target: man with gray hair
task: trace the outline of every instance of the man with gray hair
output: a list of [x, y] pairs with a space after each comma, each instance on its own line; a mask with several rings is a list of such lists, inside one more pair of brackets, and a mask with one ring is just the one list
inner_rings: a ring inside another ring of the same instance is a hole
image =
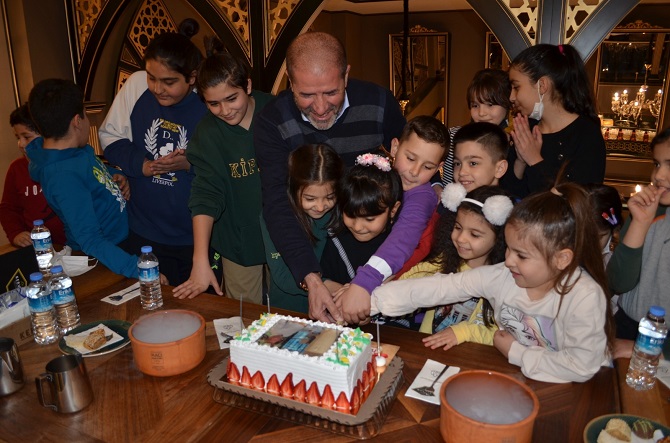
[[342, 315], [336, 307], [330, 293], [321, 281], [319, 261], [307, 236], [301, 229], [291, 209], [286, 190], [289, 153], [301, 145], [313, 143], [329, 144], [340, 155], [347, 166], [352, 166], [358, 154], [377, 151], [381, 145], [388, 149], [393, 138], [399, 137], [406, 122], [396, 99], [390, 91], [375, 84], [349, 78], [349, 69], [344, 48], [337, 38], [324, 32], [310, 32], [298, 36], [288, 48], [286, 58], [290, 88], [280, 93], [277, 98], [263, 109], [255, 121], [254, 142], [261, 174], [263, 198], [263, 215], [271, 238], [297, 283], [308, 289], [310, 318], [324, 321], [342, 321]]

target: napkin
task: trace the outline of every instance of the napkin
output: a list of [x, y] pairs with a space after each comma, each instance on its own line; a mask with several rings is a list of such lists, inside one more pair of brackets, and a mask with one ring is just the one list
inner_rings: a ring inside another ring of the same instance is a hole
[[217, 338], [218, 338], [220, 349], [227, 349], [230, 347], [229, 342], [236, 334], [242, 330], [243, 326], [241, 317], [235, 315], [235, 317], [216, 319], [213, 320]]
[[461, 368], [452, 366], [443, 374], [440, 377], [433, 386], [435, 396], [429, 396], [423, 395], [416, 391], [415, 388], [430, 386], [444, 368], [444, 364], [428, 359], [422, 369], [406, 392], [405, 396], [428, 402], [437, 405], [441, 404], [439, 394], [442, 383], [451, 376], [457, 374]]
[[[119, 341], [123, 340], [123, 337], [118, 334], [103, 324], [102, 323], [97, 326], [77, 334], [66, 335], [64, 338], [67, 346], [74, 349], [81, 354], [87, 354], [96, 351]], [[85, 339], [93, 332], [99, 329], [104, 329], [106, 338], [110, 336], [113, 337], [99, 348], [94, 350], [90, 350], [84, 346]]]
[[107, 296], [100, 300], [104, 302], [109, 303], [115, 305], [119, 305], [124, 303], [140, 295], [140, 286], [139, 281], [134, 284], [121, 290]]
[[656, 378], [670, 388], [670, 361], [661, 358], [658, 363]]

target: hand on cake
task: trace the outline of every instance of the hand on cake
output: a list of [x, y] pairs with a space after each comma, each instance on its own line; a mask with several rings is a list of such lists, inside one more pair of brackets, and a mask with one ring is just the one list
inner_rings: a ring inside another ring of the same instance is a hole
[[337, 304], [341, 309], [344, 320], [349, 324], [359, 324], [369, 319], [371, 306], [370, 295], [364, 288], [355, 284], [351, 284], [340, 294], [338, 294], [338, 299]]
[[311, 319], [331, 323], [339, 323], [343, 320], [342, 315], [339, 309], [336, 305], [330, 292], [321, 279], [319, 273], [310, 273], [305, 277], [304, 281], [308, 289], [309, 315]]

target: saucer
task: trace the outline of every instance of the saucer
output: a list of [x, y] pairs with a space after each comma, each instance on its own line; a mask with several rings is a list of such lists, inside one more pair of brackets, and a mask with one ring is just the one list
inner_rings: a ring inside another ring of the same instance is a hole
[[650, 422], [655, 429], [661, 430], [665, 436], [670, 436], [670, 428], [656, 422], [647, 418], [633, 415], [623, 414], [609, 414], [594, 418], [588, 423], [584, 430], [583, 435], [584, 443], [596, 443], [599, 435], [602, 430], [605, 429], [607, 422], [611, 419], [618, 418], [624, 420], [632, 429], [632, 425], [638, 420], [646, 420]]
[[97, 327], [98, 325], [102, 324], [121, 336], [123, 339], [114, 343], [102, 347], [94, 351], [81, 355], [84, 357], [91, 357], [103, 355], [113, 352], [126, 346], [130, 343], [128, 333], [131, 323], [121, 320], [102, 320], [79, 326], [65, 334], [59, 341], [59, 349], [65, 354], [79, 354], [79, 352], [67, 345], [65, 338], [66, 335], [78, 334]]

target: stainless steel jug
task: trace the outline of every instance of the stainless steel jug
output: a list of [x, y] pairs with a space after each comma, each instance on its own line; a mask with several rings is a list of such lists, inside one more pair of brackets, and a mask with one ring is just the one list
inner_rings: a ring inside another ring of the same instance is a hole
[[[46, 372], [35, 378], [39, 402], [44, 406], [62, 413], [72, 413], [82, 410], [93, 401], [93, 393], [82, 356], [78, 354], [60, 356], [50, 361], [46, 367]], [[46, 402], [43, 385], [45, 381], [49, 387], [51, 404]]]
[[16, 344], [12, 338], [0, 337], [0, 397], [14, 393], [23, 387], [25, 380], [24, 381], [23, 369], [18, 350]]

